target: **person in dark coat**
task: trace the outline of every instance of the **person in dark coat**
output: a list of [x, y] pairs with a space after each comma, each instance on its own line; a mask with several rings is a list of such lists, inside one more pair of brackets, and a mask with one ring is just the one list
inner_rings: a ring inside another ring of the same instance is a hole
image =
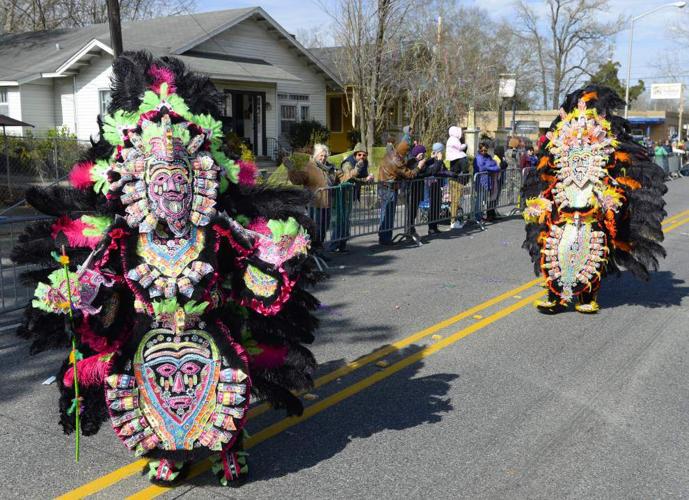
[[477, 223], [481, 223], [482, 205], [484, 201], [489, 201], [492, 187], [492, 175], [500, 173], [500, 167], [488, 152], [488, 143], [481, 143], [479, 147], [479, 152], [474, 159], [475, 191], [474, 217]]
[[[419, 206], [424, 196], [424, 182], [412, 180], [406, 184], [406, 212], [405, 233], [415, 238], [418, 238], [418, 234], [415, 228], [415, 221]], [[426, 151], [425, 146], [418, 144], [412, 148], [407, 163], [408, 169], [418, 171], [417, 177], [426, 177], [425, 169], [428, 161], [425, 157]]]
[[453, 173], [446, 168], [443, 159], [443, 155], [444, 147], [442, 143], [434, 143], [432, 149], [432, 153], [426, 164], [421, 176], [426, 177], [426, 184], [428, 188], [429, 197], [428, 234], [436, 234], [442, 232], [437, 228], [440, 221], [440, 216], [442, 200], [442, 188], [445, 178], [457, 177]]
[[500, 172], [491, 176], [492, 186], [489, 203], [488, 204], [487, 218], [490, 222], [501, 218], [501, 215], [497, 212], [496, 208], [499, 204], [500, 198], [506, 175], [506, 170], [508, 166], [508, 162], [505, 156], [505, 150], [504, 146], [496, 146], [494, 149], [494, 154], [493, 158], [500, 168]]

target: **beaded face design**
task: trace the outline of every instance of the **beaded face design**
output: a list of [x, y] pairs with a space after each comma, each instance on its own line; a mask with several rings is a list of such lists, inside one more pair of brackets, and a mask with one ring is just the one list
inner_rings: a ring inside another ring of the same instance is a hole
[[135, 376], [140, 378], [148, 400], [143, 407], [145, 413], [151, 413], [153, 418], [161, 418], [168, 429], [182, 427], [192, 415], [197, 416], [212, 400], [211, 387], [217, 383], [220, 367], [219, 355], [215, 346], [204, 331], [187, 332], [178, 337], [162, 329], [150, 334], [147, 342], [142, 344], [140, 363], [135, 363]]
[[190, 170], [186, 164], [182, 162], [169, 163], [156, 161], [148, 169], [147, 191], [151, 211], [159, 221], [165, 221], [175, 236], [181, 236], [187, 233], [192, 197], [192, 180], [190, 174]]

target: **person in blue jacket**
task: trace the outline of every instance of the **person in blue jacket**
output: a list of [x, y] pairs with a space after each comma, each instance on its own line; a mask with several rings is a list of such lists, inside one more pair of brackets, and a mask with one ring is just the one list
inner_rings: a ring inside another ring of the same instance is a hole
[[499, 165], [495, 161], [488, 151], [488, 144], [482, 142], [479, 147], [479, 151], [474, 160], [475, 188], [476, 194], [474, 208], [474, 218], [477, 223], [481, 223], [482, 205], [484, 201], [489, 199], [490, 192], [493, 188], [493, 182], [494, 174], [498, 174], [501, 170]]

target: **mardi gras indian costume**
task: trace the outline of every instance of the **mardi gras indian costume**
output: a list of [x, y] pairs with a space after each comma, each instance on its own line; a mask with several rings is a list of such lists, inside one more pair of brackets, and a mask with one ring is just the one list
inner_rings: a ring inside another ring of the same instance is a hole
[[628, 122], [612, 112], [625, 104], [612, 90], [603, 87], [591, 86], [568, 95], [558, 117], [551, 125], [544, 148], [546, 153], [541, 157], [535, 172], [526, 178], [525, 187], [526, 206], [524, 212], [527, 236], [524, 246], [531, 254], [537, 274], [541, 273], [549, 290], [547, 299], [535, 304], [543, 312], [559, 312], [574, 300], [576, 310], [583, 313], [596, 313], [599, 308], [596, 298], [602, 278], [609, 272], [619, 272], [620, 267], [626, 268], [638, 277], [648, 279], [649, 269], [657, 270], [659, 256], [665, 256], [661, 223], [665, 215], [663, 195], [666, 191], [662, 169], [650, 161], [644, 148], [631, 140]]
[[307, 198], [302, 190], [256, 187], [256, 165], [231, 159], [223, 153], [223, 137], [218, 115], [221, 96], [207, 78], [189, 72], [175, 59], [156, 60], [144, 53], [126, 53], [115, 61], [111, 105], [100, 123], [100, 137], [70, 175], [72, 186], [28, 191], [27, 200], [40, 211], [57, 218], [28, 227], [13, 254], [18, 263], [43, 264], [45, 268], [28, 274], [39, 283], [19, 334], [33, 339], [33, 352], [74, 341], [74, 348], [59, 374], [61, 422], [65, 432], [95, 433], [107, 419], [124, 445], [138, 456], [150, 457], [148, 478], [165, 483], [177, 480], [190, 462], [213, 451], [214, 469], [222, 484], [236, 484], [247, 474], [246, 458], [241, 450], [242, 433], [251, 393], [292, 414], [302, 413], [301, 402], [290, 392], [309, 388], [315, 359], [302, 344], [311, 342], [316, 320], [311, 313], [319, 303], [302, 287], [318, 278], [309, 260], [308, 220], [302, 214]]

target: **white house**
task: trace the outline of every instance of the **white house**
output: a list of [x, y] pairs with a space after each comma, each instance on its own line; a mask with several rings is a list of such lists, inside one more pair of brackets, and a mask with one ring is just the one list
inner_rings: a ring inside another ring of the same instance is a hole
[[[180, 16], [172, 16], [125, 24], [123, 28], [124, 50], [147, 50], [156, 56], [174, 56], [185, 62], [191, 69], [208, 74], [225, 95], [224, 120], [227, 126], [246, 139], [257, 156], [271, 156], [277, 148], [277, 141], [290, 125], [300, 120], [314, 119], [326, 124], [326, 92], [341, 89], [341, 83], [331, 70], [306, 49], [259, 6]], [[112, 57], [108, 25], [100, 24], [78, 29], [67, 29], [0, 36], [0, 113], [33, 124], [37, 134], [58, 127], [66, 127], [82, 140], [97, 135], [96, 116], [106, 110], [108, 104]], [[18, 134], [24, 131], [16, 128], [7, 132]]]

